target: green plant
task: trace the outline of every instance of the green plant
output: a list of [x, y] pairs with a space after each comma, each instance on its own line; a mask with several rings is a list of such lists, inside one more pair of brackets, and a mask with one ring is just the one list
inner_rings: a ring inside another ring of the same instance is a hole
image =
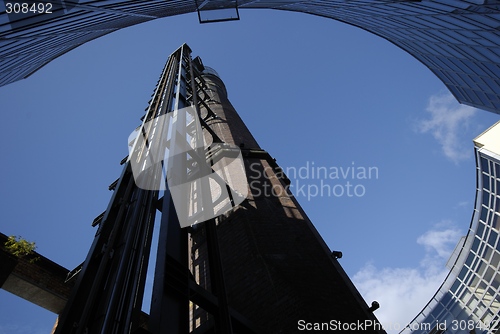
[[[7, 251], [15, 256], [19, 258], [23, 258], [32, 254], [36, 248], [35, 242], [30, 242], [26, 240], [19, 236], [9, 236], [7, 240], [4, 245]], [[39, 257], [31, 258], [29, 261], [32, 263], [39, 259]]]

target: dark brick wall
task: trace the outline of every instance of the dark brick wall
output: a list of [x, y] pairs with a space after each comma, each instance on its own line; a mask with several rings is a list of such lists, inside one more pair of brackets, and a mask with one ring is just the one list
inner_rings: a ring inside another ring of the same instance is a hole
[[[296, 201], [286, 190], [286, 183], [277, 176], [276, 164], [268, 159], [256, 158], [250, 155], [245, 159], [245, 163], [250, 195], [248, 199], [218, 222], [218, 235], [229, 302], [232, 307], [268, 333], [290, 333], [299, 332], [297, 324], [300, 319], [310, 322], [328, 322], [332, 320], [347, 322], [375, 320], [374, 315], [367, 311], [368, 307], [354, 287], [336, 260], [331, 257], [330, 251]], [[258, 145], [228, 100], [222, 82], [216, 77], [208, 74], [205, 79], [210, 89], [208, 105], [219, 116], [216, 121], [209, 122], [212, 128], [225, 142], [248, 149], [259, 149]], [[208, 289], [210, 285], [203, 227], [200, 223], [191, 235], [192, 266], [199, 283]], [[206, 321], [207, 315], [198, 311], [197, 315]]]

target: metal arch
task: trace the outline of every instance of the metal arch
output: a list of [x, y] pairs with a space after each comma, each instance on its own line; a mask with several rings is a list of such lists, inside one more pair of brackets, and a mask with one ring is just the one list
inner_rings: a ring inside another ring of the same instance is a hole
[[[384, 38], [412, 55], [432, 71], [448, 88], [459, 102], [500, 114], [500, 65], [500, 48], [492, 45], [500, 45], [500, 4], [476, 4], [462, 0], [407, 1], [369, 0], [262, 0], [243, 0], [238, 2], [238, 8], [267, 8], [307, 13], [333, 19], [356, 26]], [[52, 14], [16, 14], [0, 13], [0, 85], [4, 85], [27, 77], [49, 62], [79, 45], [119, 29], [158, 18], [199, 11], [194, 0], [161, 1], [157, 0], [135, 3], [123, 0], [103, 1], [77, 0], [73, 1], [57, 0], [45, 0], [58, 9]], [[234, 0], [218, 0], [218, 8], [234, 8]]]

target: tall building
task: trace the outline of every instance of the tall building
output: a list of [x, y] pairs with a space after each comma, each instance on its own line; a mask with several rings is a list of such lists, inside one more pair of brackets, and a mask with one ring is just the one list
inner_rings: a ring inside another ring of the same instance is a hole
[[[292, 333], [317, 323], [328, 323], [330, 330], [341, 324], [371, 323], [376, 321], [368, 307], [363, 301], [337, 261], [338, 254], [331, 252], [289, 190], [287, 177], [269, 154], [260, 147], [239, 117], [227, 98], [227, 92], [223, 82], [214, 72], [205, 71], [201, 77], [210, 96], [207, 105], [215, 114], [213, 120], [208, 123], [214, 131], [224, 142], [241, 148], [244, 159], [249, 188], [248, 199], [218, 221], [217, 230], [223, 269], [229, 303], [254, 323], [272, 333]], [[205, 228], [201, 226], [191, 233], [192, 247], [192, 268], [195, 274], [206, 272]], [[208, 277], [200, 277], [198, 283], [207, 288], [212, 284]], [[367, 332], [382, 332], [381, 327], [374, 324], [367, 326]]]
[[[129, 138], [130, 148], [121, 177], [111, 185], [114, 192], [106, 211], [95, 219], [93, 225], [97, 227], [96, 237], [79, 272], [75, 272], [75, 285], [56, 328], [55, 334], [86, 333], [292, 333], [307, 330], [344, 330], [372, 333], [386, 333], [373, 313], [378, 307], [378, 302], [367, 305], [343, 270], [337, 260], [343, 254], [329, 249], [288, 189], [289, 181], [270, 154], [261, 148], [229, 102], [225, 85], [214, 70], [204, 66], [200, 58], [192, 58], [190, 49], [185, 43], [169, 57], [140, 126]], [[142, 314], [141, 309], [156, 210], [161, 214], [150, 315]]]
[[500, 228], [500, 123], [499, 121], [474, 140], [475, 148], [477, 181], [476, 202], [468, 234], [460, 240], [447, 265], [450, 271], [443, 284], [430, 301], [416, 318], [400, 333], [431, 333], [435, 334], [448, 333], [460, 333], [491, 334], [500, 333], [500, 242], [499, 238]]
[[[197, 12], [201, 22], [206, 22], [239, 18], [239, 9], [256, 8], [265, 8], [301, 12], [329, 18], [353, 25], [384, 38], [407, 52], [424, 64], [444, 83], [459, 102], [500, 114], [500, 30], [500, 5], [494, 1], [441, 0], [429, 1], [410, 0], [392, 1], [341, 1], [250, 0], [232, 1], [228, 0], [210, 1], [178, 0], [174, 1], [82, 0], [73, 1], [55, 0], [48, 2], [41, 1], [37, 8], [22, 6], [22, 1], [0, 2], [0, 85], [4, 85], [27, 77], [52, 60], [84, 43], [122, 28], [163, 17], [193, 12]], [[333, 39], [324, 43], [336, 43]]]

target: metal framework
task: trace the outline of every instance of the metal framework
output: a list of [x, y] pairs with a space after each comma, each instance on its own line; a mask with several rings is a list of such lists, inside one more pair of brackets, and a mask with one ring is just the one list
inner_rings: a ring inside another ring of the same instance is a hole
[[[112, 333], [189, 333], [190, 302], [214, 315], [216, 329], [223, 333], [233, 333], [233, 327], [240, 333], [258, 333], [259, 331], [243, 317], [228, 306], [217, 239], [216, 218], [206, 222], [209, 262], [213, 285], [211, 293], [196, 283], [188, 267], [188, 229], [181, 229], [169, 190], [163, 192], [156, 190], [145, 190], [138, 187], [131, 166], [134, 159], [140, 164], [148, 159], [146, 152], [150, 143], [146, 140], [136, 140], [129, 157], [123, 160], [124, 165], [122, 176], [110, 186], [114, 192], [106, 211], [95, 219], [93, 225], [98, 227], [95, 239], [77, 277], [75, 287], [65, 309], [61, 315], [55, 334]], [[191, 104], [199, 111], [198, 105], [206, 103], [198, 97], [203, 94], [203, 79], [198, 76], [203, 67], [200, 59], [192, 60], [190, 48], [185, 44], [170, 56], [164, 68], [138, 132], [146, 138], [152, 133], [162, 131], [161, 124], [152, 121], [163, 115], [177, 111]], [[150, 315], [146, 325], [141, 310], [146, 274], [152, 241], [152, 231], [157, 209], [161, 211], [161, 222]], [[160, 179], [162, 164], [150, 165], [148, 177], [149, 186], [144, 188], [154, 189], [165, 180]], [[186, 141], [186, 134], [177, 133], [177, 137], [171, 137], [167, 145], [170, 150]], [[213, 116], [209, 111], [206, 117], [200, 120], [215, 144], [222, 142], [204, 123]], [[192, 159], [199, 159], [201, 155], [185, 152], [182, 159], [176, 159], [187, 166], [191, 165]]]
[[[473, 140], [476, 159], [476, 197], [475, 206], [467, 235], [461, 238], [447, 264], [449, 272], [443, 283], [420, 313], [419, 313], [400, 334], [423, 334], [440, 332], [455, 334], [467, 332], [478, 334], [500, 334], [500, 243], [499, 238], [500, 226], [500, 120]], [[433, 324], [427, 329], [424, 324]]]

